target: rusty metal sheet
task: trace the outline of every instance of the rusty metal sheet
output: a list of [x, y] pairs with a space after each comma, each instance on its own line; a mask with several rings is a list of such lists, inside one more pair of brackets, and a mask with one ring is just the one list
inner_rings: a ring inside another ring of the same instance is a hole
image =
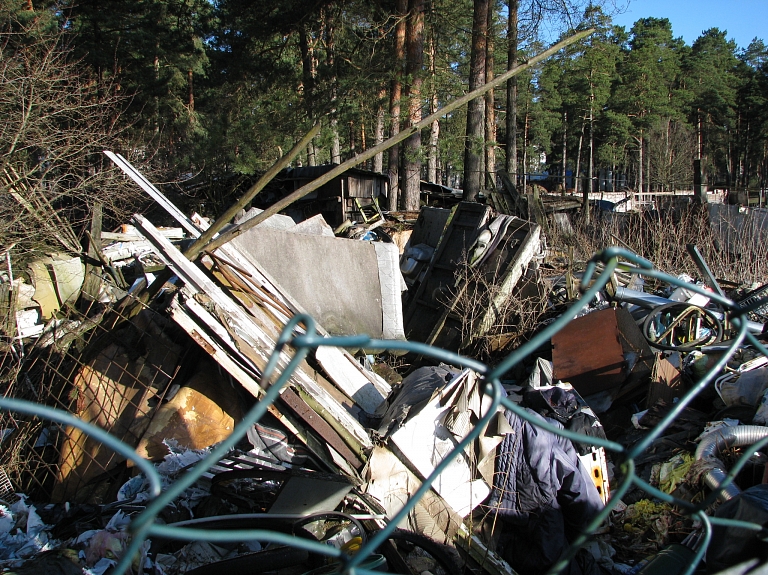
[[607, 309], [588, 314], [572, 321], [552, 338], [554, 379], [571, 383], [580, 394], [587, 395], [620, 385], [625, 379], [624, 368], [625, 364], [624, 351], [621, 343], [617, 318], [615, 309]]

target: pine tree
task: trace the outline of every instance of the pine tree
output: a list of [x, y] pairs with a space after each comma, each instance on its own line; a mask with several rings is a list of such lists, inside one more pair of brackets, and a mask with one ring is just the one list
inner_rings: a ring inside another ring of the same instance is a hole
[[738, 82], [737, 69], [739, 61], [736, 56], [736, 43], [726, 39], [726, 32], [713, 28], [706, 31], [695, 40], [689, 53], [683, 61], [682, 85], [689, 91], [688, 117], [692, 125], [696, 127], [698, 138], [698, 157], [706, 158], [711, 169], [727, 186], [732, 183], [735, 170], [735, 159], [731, 153], [734, 143], [734, 134], [736, 127]]
[[637, 21], [633, 26], [630, 33], [629, 50], [619, 70], [620, 84], [617, 88], [614, 99], [616, 110], [630, 118], [637, 152], [637, 190], [644, 191], [649, 182], [649, 168], [647, 152], [647, 132], [661, 119], [680, 118], [681, 112], [678, 103], [681, 94], [677, 84], [680, 73], [680, 62], [685, 46], [681, 39], [674, 39], [669, 19], [645, 18]]
[[[485, 102], [483, 98], [476, 98], [468, 103], [464, 161], [463, 196], [465, 201], [475, 201], [484, 180], [482, 167], [485, 136]], [[469, 80], [469, 91], [473, 91], [486, 83], [486, 72], [487, 43], [489, 0], [474, 0], [472, 39]]]

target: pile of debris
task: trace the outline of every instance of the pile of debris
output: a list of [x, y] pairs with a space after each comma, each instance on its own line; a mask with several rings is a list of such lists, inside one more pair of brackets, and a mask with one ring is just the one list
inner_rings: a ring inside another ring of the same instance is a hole
[[[18, 574], [43, 570], [103, 574], [117, 563], [138, 573], [335, 573], [353, 567], [404, 573], [539, 573], [553, 568], [573, 574], [680, 572], [704, 556], [708, 573], [765, 556], [759, 528], [768, 525], [768, 459], [761, 449], [768, 432], [768, 361], [759, 342], [765, 330], [764, 288], [725, 294], [694, 247], [690, 251], [702, 272], [702, 282], [615, 271], [603, 260], [603, 283], [569, 269], [556, 275], [540, 224], [477, 203], [459, 202], [453, 209], [425, 207], [409, 225], [381, 212], [373, 199], [344, 203], [347, 223], [333, 230], [320, 214], [262, 216], [256, 207], [216, 222], [183, 214], [121, 157], [110, 156], [178, 222], [178, 228], [158, 228], [141, 214], [117, 233], [104, 233], [95, 219], [85, 260], [55, 256], [30, 264], [27, 282], [8, 274], [0, 298], [13, 321], [4, 326], [6, 358], [17, 357], [4, 397], [37, 402], [73, 415], [84, 425], [3, 399], [0, 484], [0, 565]], [[756, 532], [717, 523], [709, 543], [709, 516], [755, 523]], [[109, 432], [125, 450], [94, 436], [88, 423]], [[520, 315], [526, 306], [536, 307], [535, 320], [521, 330]], [[728, 314], [733, 300], [749, 321]], [[509, 355], [493, 368], [478, 360]], [[579, 301], [578, 281], [591, 290]]]

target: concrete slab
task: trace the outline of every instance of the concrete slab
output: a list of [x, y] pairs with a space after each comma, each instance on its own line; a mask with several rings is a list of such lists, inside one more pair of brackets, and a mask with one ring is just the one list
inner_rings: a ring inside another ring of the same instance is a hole
[[230, 242], [247, 257], [253, 260], [332, 335], [346, 335], [367, 334], [376, 338], [404, 339], [400, 293], [401, 286], [397, 247], [393, 244], [367, 242], [342, 238], [308, 235], [256, 226]]

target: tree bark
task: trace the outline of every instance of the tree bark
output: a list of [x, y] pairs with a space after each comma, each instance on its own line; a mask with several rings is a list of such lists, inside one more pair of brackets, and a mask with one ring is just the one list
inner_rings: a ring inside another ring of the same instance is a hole
[[581, 157], [583, 141], [585, 124], [585, 120], [583, 117], [582, 122], [577, 151], [577, 155], [575, 171], [575, 192], [578, 196], [580, 189], [583, 194], [583, 187], [580, 181]]
[[190, 67], [187, 72], [188, 86], [188, 109], [190, 113], [194, 112], [195, 105], [194, 96], [193, 71]]
[[[383, 84], [380, 89], [377, 107], [376, 121], [374, 135], [374, 146], [377, 146], [384, 141], [386, 114], [384, 106], [386, 95], [386, 88]], [[373, 159], [373, 171], [379, 173], [383, 173], [383, 161], [384, 153], [382, 152], [375, 155]]]
[[[402, 94], [402, 79], [405, 57], [406, 23], [406, 17], [408, 9], [408, 0], [397, 0], [396, 11], [397, 22], [395, 29], [394, 63], [395, 69], [390, 92], [390, 137], [396, 136], [400, 131], [401, 100]], [[400, 192], [399, 168], [400, 158], [400, 145], [396, 144], [388, 150], [388, 171], [390, 190], [389, 188], [388, 206], [390, 211], [397, 211]]]
[[594, 155], [593, 151], [594, 141], [594, 115], [593, 111], [594, 95], [592, 92], [590, 95], [589, 123], [589, 154], [588, 177], [588, 181], [587, 186], [585, 186], [583, 198], [584, 221], [588, 224], [590, 220], [589, 195], [594, 189]]
[[[406, 71], [409, 81], [408, 93], [409, 115], [409, 127], [420, 123], [422, 116], [421, 96], [423, 59], [424, 25], [424, 0], [410, 0], [410, 8], [407, 24], [406, 37], [407, 52]], [[405, 175], [405, 211], [416, 211], [420, 210], [421, 148], [421, 132], [417, 130], [406, 140]]]
[[638, 175], [638, 190], [641, 195], [644, 191], [644, 181], [643, 174], [644, 176], [643, 163], [643, 154], [644, 142], [643, 133], [641, 129], [640, 133], [638, 150], [639, 148]]
[[[485, 159], [486, 187], [489, 189], [495, 189], [496, 177], [496, 145], [497, 135], [495, 111], [495, 101], [494, 90], [492, 89], [486, 93], [485, 100]], [[487, 34], [486, 57], [486, 69], [485, 78], [486, 82], [491, 82], [494, 77], [494, 11], [491, 6], [487, 12]]]
[[[430, 134], [428, 156], [428, 174], [427, 178], [429, 182], [439, 183], [437, 164], [438, 164], [438, 152], [439, 134], [440, 128], [438, 120], [434, 120], [430, 127]], [[437, 111], [439, 103], [436, 87], [436, 52], [434, 36], [430, 35], [429, 41], [430, 71], [431, 80], [430, 115]]]
[[528, 159], [527, 155], [528, 149], [528, 140], [529, 118], [529, 109], [527, 101], [524, 117], [523, 149], [522, 168], [522, 173], [521, 173], [524, 192], [527, 192], [527, 179]]
[[[518, 84], [517, 77], [513, 77], [507, 83], [506, 105], [507, 109], [506, 122], [506, 154], [505, 167], [513, 182], [516, 182], [517, 172], [517, 120]], [[507, 71], [517, 66], [519, 0], [508, 0], [508, 28], [507, 32], [508, 44], [508, 54]]]
[[[313, 106], [314, 98], [314, 89], [316, 74], [316, 63], [314, 53], [314, 47], [310, 40], [309, 33], [305, 26], [299, 26], [299, 40], [302, 63], [302, 85], [304, 100], [304, 105], [307, 115], [310, 120], [314, 120], [315, 115]], [[314, 142], [311, 140], [307, 146], [307, 162], [309, 166], [317, 166], [316, 150]]]
[[563, 128], [562, 151], [562, 189], [563, 193], [567, 193], [567, 111], [563, 111]]
[[330, 80], [331, 91], [330, 98], [331, 105], [329, 110], [330, 126], [332, 137], [331, 162], [337, 164], [341, 163], [341, 157], [340, 140], [338, 128], [337, 103], [338, 97], [338, 79], [335, 69], [335, 26], [334, 17], [331, 13], [332, 7], [323, 10], [325, 29], [326, 55], [326, 63], [331, 75]]
[[[464, 155], [464, 169], [463, 200], [468, 201], [475, 201], [481, 188], [482, 178], [482, 167], [485, 129], [484, 122], [485, 103], [484, 99], [475, 99], [468, 103], [465, 146]], [[469, 90], [472, 91], [485, 84], [487, 33], [487, 16], [490, 4], [489, 0], [474, 0], [472, 43], [470, 62]]]

